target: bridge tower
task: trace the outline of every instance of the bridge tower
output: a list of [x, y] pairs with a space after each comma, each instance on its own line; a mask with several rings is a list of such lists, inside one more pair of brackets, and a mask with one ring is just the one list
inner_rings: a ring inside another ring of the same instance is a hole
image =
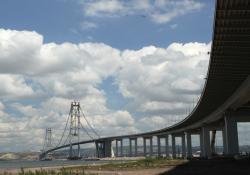
[[[43, 149], [42, 154], [41, 152], [40, 157], [41, 161], [45, 157], [51, 152], [59, 149], [69, 147], [68, 158], [68, 159], [73, 160], [77, 160], [81, 158], [80, 145], [83, 141], [79, 140], [84, 138], [80, 136], [87, 136], [94, 142], [95, 139], [100, 137], [99, 135], [91, 125], [82, 111], [81, 107], [79, 102], [73, 101], [75, 102], [71, 102], [70, 110], [67, 119], [62, 135], [57, 144], [52, 147], [51, 141], [52, 139], [51, 128], [46, 129], [46, 136], [45, 141], [46, 149]], [[86, 124], [84, 126], [81, 122], [81, 119], [84, 119]], [[50, 149], [47, 148], [50, 147]], [[85, 134], [87, 135], [82, 135]]]
[[69, 139], [70, 147], [69, 151], [69, 155], [68, 159], [79, 159], [81, 158], [80, 151], [80, 144], [78, 144], [77, 151], [77, 153], [74, 152], [72, 143], [81, 141], [80, 140], [80, 131], [81, 127], [80, 116], [80, 102], [73, 102], [71, 103], [70, 116], [70, 126]]
[[52, 129], [50, 128], [46, 128], [46, 137], [47, 149], [53, 148], [52, 147]]
[[[52, 141], [52, 129], [50, 128], [46, 128], [44, 143], [42, 151], [43, 153], [47, 151], [48, 151], [48, 150], [53, 148]], [[39, 159], [44, 160], [50, 160], [52, 159], [51, 156], [47, 154], [43, 154], [42, 156], [40, 155]]]
[[52, 142], [52, 129], [50, 128], [46, 128], [45, 139], [43, 151], [46, 151], [52, 148], [53, 147]]

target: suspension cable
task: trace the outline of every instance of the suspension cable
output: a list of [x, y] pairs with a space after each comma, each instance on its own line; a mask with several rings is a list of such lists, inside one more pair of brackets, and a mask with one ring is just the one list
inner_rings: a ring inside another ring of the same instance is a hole
[[84, 118], [87, 123], [87, 124], [91, 129], [95, 135], [99, 138], [100, 138], [100, 136], [91, 125], [82, 111], [81, 107], [80, 106], [80, 111], [82, 114]]
[[65, 145], [69, 138], [70, 134], [70, 132], [67, 137], [62, 145]]
[[[71, 108], [70, 111], [68, 115], [67, 121], [62, 135], [60, 139], [60, 140], [56, 146], [57, 147], [60, 145], [65, 134], [65, 132], [67, 128], [68, 123], [70, 116], [71, 112]], [[67, 138], [68, 138], [68, 137], [67, 136]]]
[[[63, 139], [66, 134], [65, 135], [68, 126], [69, 124], [69, 119], [72, 111], [71, 107], [68, 115], [67, 120], [67, 121], [65, 126], [61, 137], [57, 145], [56, 146], [56, 147], [61, 146], [59, 145], [63, 142], [63, 145], [65, 145], [69, 139], [71, 132], [70, 134], [70, 130], [64, 142], [63, 141]], [[92, 126], [87, 119], [82, 110], [80, 106], [80, 113], [82, 113], [83, 117], [87, 124], [87, 125], [90, 129], [91, 130], [93, 131], [91, 132], [99, 138], [100, 138], [100, 136]], [[81, 127], [88, 136], [89, 138], [94, 139], [94, 138], [89, 132], [87, 129], [87, 127], [86, 129], [80, 121], [80, 123]], [[46, 140], [45, 140], [43, 148], [44, 151], [45, 148]]]
[[94, 140], [94, 137], [91, 136], [87, 130], [82, 124], [83, 123], [80, 123], [82, 128], [89, 137]]

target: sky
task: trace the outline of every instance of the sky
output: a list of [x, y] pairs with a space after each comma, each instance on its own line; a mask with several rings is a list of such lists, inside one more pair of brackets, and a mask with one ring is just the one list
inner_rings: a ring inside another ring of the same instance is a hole
[[[83, 111], [91, 124], [101, 136], [106, 136], [136, 133], [158, 129], [169, 126], [187, 116], [197, 102], [204, 84], [207, 71], [211, 46], [215, 1], [211, 0], [92, 0], [45, 0], [41, 1], [27, 0], [22, 1], [14, 0], [2, 0], [0, 4], [0, 145], [0, 151], [36, 151], [42, 149], [45, 128], [52, 127], [54, 142], [58, 141], [65, 125], [71, 102], [75, 100], [80, 101]], [[83, 139], [89, 139], [84, 134]]]

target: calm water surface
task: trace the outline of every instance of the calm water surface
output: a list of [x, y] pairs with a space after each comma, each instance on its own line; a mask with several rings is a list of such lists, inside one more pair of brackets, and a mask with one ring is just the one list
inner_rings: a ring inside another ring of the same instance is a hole
[[0, 169], [4, 169], [9, 168], [9, 169], [22, 168], [42, 167], [58, 166], [75, 165], [94, 164], [109, 163], [114, 162], [119, 163], [117, 162], [122, 162], [124, 161], [104, 160], [93, 161], [77, 160], [72, 161], [68, 160], [57, 160], [47, 161], [29, 160], [9, 160], [7, 161], [0, 161]]

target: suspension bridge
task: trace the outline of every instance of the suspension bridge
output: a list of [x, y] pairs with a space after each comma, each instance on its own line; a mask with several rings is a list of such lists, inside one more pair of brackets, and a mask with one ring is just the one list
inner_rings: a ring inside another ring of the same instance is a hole
[[[153, 156], [153, 138], [157, 137], [158, 157], [164, 153], [167, 157], [171, 155], [174, 159], [176, 156], [176, 138], [181, 138], [181, 149], [182, 157], [187, 158], [192, 158], [192, 135], [197, 135], [200, 140], [201, 157], [206, 158], [210, 157], [215, 153], [214, 144], [214, 140], [216, 131], [222, 131], [223, 149], [223, 156], [233, 156], [239, 154], [239, 146], [237, 122], [250, 122], [250, 27], [250, 0], [217, 0], [215, 11], [213, 33], [212, 44], [209, 67], [205, 84], [200, 98], [196, 106], [186, 118], [178, 123], [168, 127], [153, 131], [137, 134], [125, 135], [109, 137], [100, 137], [91, 126], [84, 116], [83, 117], [88, 125], [89, 130], [83, 127], [80, 120], [82, 112], [79, 103], [73, 102], [68, 120], [70, 120], [69, 129], [64, 129], [63, 136], [58, 145], [53, 148], [43, 151], [40, 156], [41, 159], [50, 152], [64, 148], [69, 148], [69, 158], [75, 159], [80, 157], [79, 154], [80, 145], [88, 143], [95, 143], [96, 149], [97, 157], [111, 157], [112, 143], [115, 140], [116, 150], [116, 156], [123, 156], [123, 139], [129, 139], [129, 156], [138, 156], [137, 150], [138, 146], [137, 142], [138, 138], [143, 138], [143, 152], [145, 156]], [[91, 139], [83, 141], [79, 137], [83, 130]], [[165, 150], [161, 150], [161, 140], [165, 139]], [[73, 150], [73, 146], [77, 146], [76, 153]], [[146, 150], [149, 139], [149, 152]], [[171, 147], [169, 144], [169, 137], [171, 137]], [[86, 131], [92, 130], [91, 134]]]
[[[95, 140], [100, 138], [99, 134], [98, 134], [87, 119], [82, 110], [79, 102], [74, 101], [71, 104], [69, 112], [67, 119], [61, 138], [60, 138], [58, 143], [53, 148], [52, 141], [52, 132], [51, 128], [46, 128], [46, 131], [42, 153], [40, 156], [40, 159], [49, 159], [47, 156], [49, 152], [51, 152], [62, 148], [69, 147], [69, 150], [68, 159], [74, 160], [81, 159], [80, 145], [83, 144], [94, 142]], [[81, 136], [87, 136], [91, 140], [81, 142]], [[83, 119], [86, 125], [87, 126], [84, 126], [81, 120], [82, 119]], [[78, 146], [75, 150], [74, 146]]]

